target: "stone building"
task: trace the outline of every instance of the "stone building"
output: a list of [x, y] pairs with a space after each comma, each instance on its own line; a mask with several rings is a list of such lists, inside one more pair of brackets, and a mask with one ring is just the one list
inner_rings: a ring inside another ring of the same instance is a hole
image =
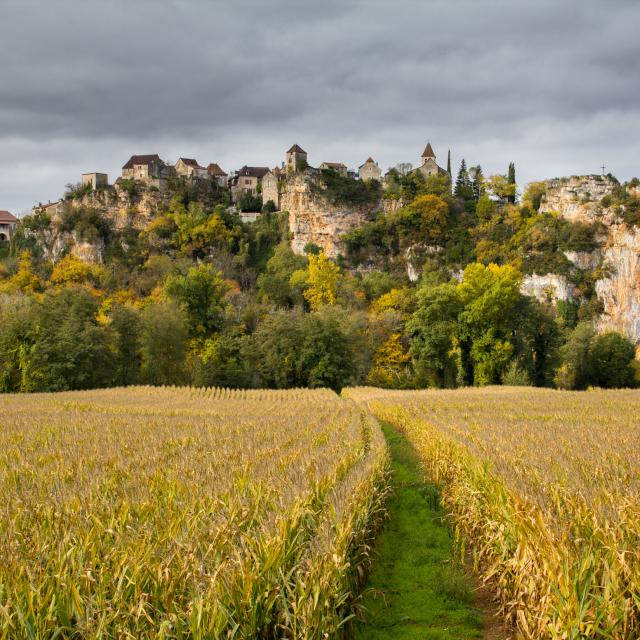
[[347, 166], [342, 163], [327, 162], [323, 162], [319, 167], [321, 169], [329, 169], [333, 170], [342, 175], [346, 177], [348, 172]]
[[63, 205], [63, 201], [61, 200], [54, 202], [49, 202], [45, 204], [40, 203], [32, 208], [31, 215], [44, 213], [48, 215], [51, 220], [59, 220], [62, 212]]
[[445, 174], [446, 170], [438, 166], [436, 162], [436, 155], [432, 148], [430, 142], [428, 142], [422, 154], [422, 164], [418, 169], [423, 175], [425, 177], [432, 175]]
[[263, 204], [266, 204], [269, 200], [273, 202], [277, 211], [279, 208], [279, 187], [278, 178], [273, 171], [269, 171], [261, 178]]
[[145, 183], [151, 186], [155, 186], [159, 188], [166, 186], [166, 178], [173, 173], [173, 170], [168, 168], [162, 159], [156, 154], [132, 156], [122, 168], [122, 178], [127, 179], [131, 179]]
[[88, 173], [82, 174], [81, 181], [82, 186], [90, 185], [94, 190], [98, 188], [108, 187], [108, 174], [104, 173], [92, 172], [94, 173]]
[[228, 174], [216, 163], [210, 163], [207, 168], [207, 171], [210, 177], [221, 187], [226, 187], [228, 180]]
[[295, 144], [286, 152], [286, 172], [295, 172], [302, 166], [307, 165], [307, 153], [299, 145]]
[[377, 162], [375, 162], [370, 156], [359, 168], [359, 175], [360, 179], [365, 180], [374, 180], [379, 181], [381, 180], [382, 172]]
[[229, 183], [231, 191], [232, 201], [237, 202], [244, 194], [249, 193], [255, 196], [258, 192], [258, 188], [264, 176], [271, 171], [266, 167], [250, 167], [245, 165], [234, 175], [230, 178]]
[[0, 212], [0, 242], [4, 243], [8, 242], [12, 239], [18, 219], [8, 211], [4, 210]]
[[199, 165], [195, 159], [180, 157], [175, 165], [175, 170], [176, 174], [190, 179], [195, 178], [199, 179], [202, 178], [207, 178], [209, 174], [207, 169]]

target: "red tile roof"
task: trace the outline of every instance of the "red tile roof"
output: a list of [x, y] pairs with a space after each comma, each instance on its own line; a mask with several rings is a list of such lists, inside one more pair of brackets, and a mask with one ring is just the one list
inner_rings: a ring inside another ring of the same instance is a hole
[[0, 223], [7, 223], [16, 222], [19, 220], [14, 216], [8, 211], [4, 210], [0, 210]]
[[423, 152], [422, 157], [435, 157], [435, 154], [430, 143], [431, 142], [428, 142]]
[[183, 163], [189, 166], [196, 168], [202, 168], [197, 162], [195, 159], [187, 158], [179, 158]]
[[306, 153], [298, 144], [294, 144], [287, 152], [288, 153], [293, 153], [291, 152], [298, 153]]
[[121, 168], [126, 169], [130, 169], [134, 167], [134, 165], [148, 165], [155, 162], [155, 163], [164, 164], [164, 162], [159, 158], [158, 154], [152, 154], [148, 155], [136, 155], [132, 156], [126, 164]]
[[364, 165], [369, 163], [376, 164], [374, 160], [370, 157], [363, 163], [364, 164], [359, 166], [364, 166]]
[[207, 168], [207, 170], [211, 175], [220, 176], [227, 176], [227, 173], [216, 163], [210, 163]]

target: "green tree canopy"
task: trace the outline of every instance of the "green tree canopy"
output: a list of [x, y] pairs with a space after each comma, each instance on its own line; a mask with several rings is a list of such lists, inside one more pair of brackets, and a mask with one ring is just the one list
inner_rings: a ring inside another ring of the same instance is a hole
[[173, 274], [168, 277], [165, 284], [167, 294], [183, 305], [186, 309], [189, 321], [189, 331], [192, 336], [206, 336], [220, 329], [223, 323], [225, 310], [224, 298], [229, 289], [228, 285], [223, 279], [220, 272], [214, 269], [211, 265], [202, 264], [189, 268], [185, 274]]

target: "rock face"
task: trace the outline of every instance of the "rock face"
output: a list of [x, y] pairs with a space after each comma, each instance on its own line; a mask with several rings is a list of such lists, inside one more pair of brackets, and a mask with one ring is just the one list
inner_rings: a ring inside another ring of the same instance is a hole
[[116, 185], [107, 189], [94, 191], [77, 200], [71, 201], [72, 206], [81, 206], [98, 210], [111, 220], [116, 229], [120, 230], [128, 226], [132, 226], [137, 229], [143, 229], [161, 205], [168, 205], [170, 201], [170, 194], [142, 184], [136, 184], [136, 190], [132, 193], [120, 187]]
[[602, 253], [600, 249], [597, 249], [591, 252], [581, 251], [563, 251], [566, 258], [578, 268], [584, 270], [593, 270], [597, 268], [600, 262]]
[[[603, 207], [601, 200], [612, 193], [617, 183], [605, 176], [589, 175], [552, 180], [547, 183], [547, 191], [540, 208], [541, 212], [555, 211], [565, 219], [588, 223], [599, 222], [603, 224], [605, 232], [600, 238], [600, 248], [592, 252], [565, 252], [566, 257], [580, 269], [595, 270], [602, 261], [606, 275], [595, 282], [596, 293], [603, 306], [603, 311], [597, 320], [598, 331], [619, 331], [640, 345], [640, 229], [623, 224], [612, 207]], [[567, 299], [575, 294], [573, 290], [562, 285], [563, 277], [551, 273], [544, 276], [532, 276], [525, 279], [525, 286], [529, 295], [542, 296], [546, 286], [553, 287], [557, 293], [557, 299]]]
[[541, 201], [540, 213], [557, 212], [562, 217], [568, 220], [589, 223], [600, 221], [610, 224], [616, 219], [613, 211], [602, 207], [601, 202], [603, 197], [611, 194], [617, 184], [607, 176], [593, 175], [577, 176], [547, 181], [547, 192]]
[[637, 344], [640, 343], [640, 230], [636, 227], [629, 229], [624, 225], [616, 225], [610, 229], [610, 234], [604, 252], [604, 264], [610, 271], [608, 276], [598, 280], [595, 285], [597, 294], [603, 305], [603, 311], [598, 321], [598, 330], [603, 331], [615, 330], [625, 334]]
[[544, 303], [555, 302], [559, 300], [564, 301], [572, 299], [574, 295], [575, 288], [563, 275], [552, 274], [538, 275], [534, 274], [525, 276], [521, 286], [521, 292], [525, 295], [534, 297], [539, 301]]
[[281, 198], [281, 209], [289, 213], [289, 230], [291, 234], [291, 247], [295, 253], [302, 254], [307, 244], [314, 244], [322, 248], [327, 256], [334, 258], [344, 252], [341, 236], [365, 223], [378, 207], [365, 207], [337, 206], [330, 203], [312, 193], [312, 183], [318, 179], [313, 169], [288, 176]]

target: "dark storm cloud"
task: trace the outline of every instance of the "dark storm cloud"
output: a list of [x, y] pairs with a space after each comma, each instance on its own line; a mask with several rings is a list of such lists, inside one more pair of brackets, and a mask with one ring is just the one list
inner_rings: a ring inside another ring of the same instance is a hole
[[431, 139], [442, 158], [450, 146], [456, 163], [462, 156], [485, 167], [485, 172], [502, 171], [509, 160], [516, 160], [521, 180], [596, 171], [603, 161], [622, 179], [638, 172], [636, 156], [640, 131], [639, 38], [640, 6], [637, 2], [460, 0], [456, 1], [307, 1], [108, 0], [0, 0], [0, 207], [23, 211], [36, 201], [56, 197], [66, 182], [78, 180], [81, 170], [107, 170], [114, 175], [131, 153], [158, 152], [169, 161], [183, 154], [221, 162], [228, 171], [245, 163], [274, 165], [294, 140], [307, 147], [311, 161], [342, 160], [355, 167], [371, 154], [385, 167], [406, 159], [415, 163], [426, 140]]

